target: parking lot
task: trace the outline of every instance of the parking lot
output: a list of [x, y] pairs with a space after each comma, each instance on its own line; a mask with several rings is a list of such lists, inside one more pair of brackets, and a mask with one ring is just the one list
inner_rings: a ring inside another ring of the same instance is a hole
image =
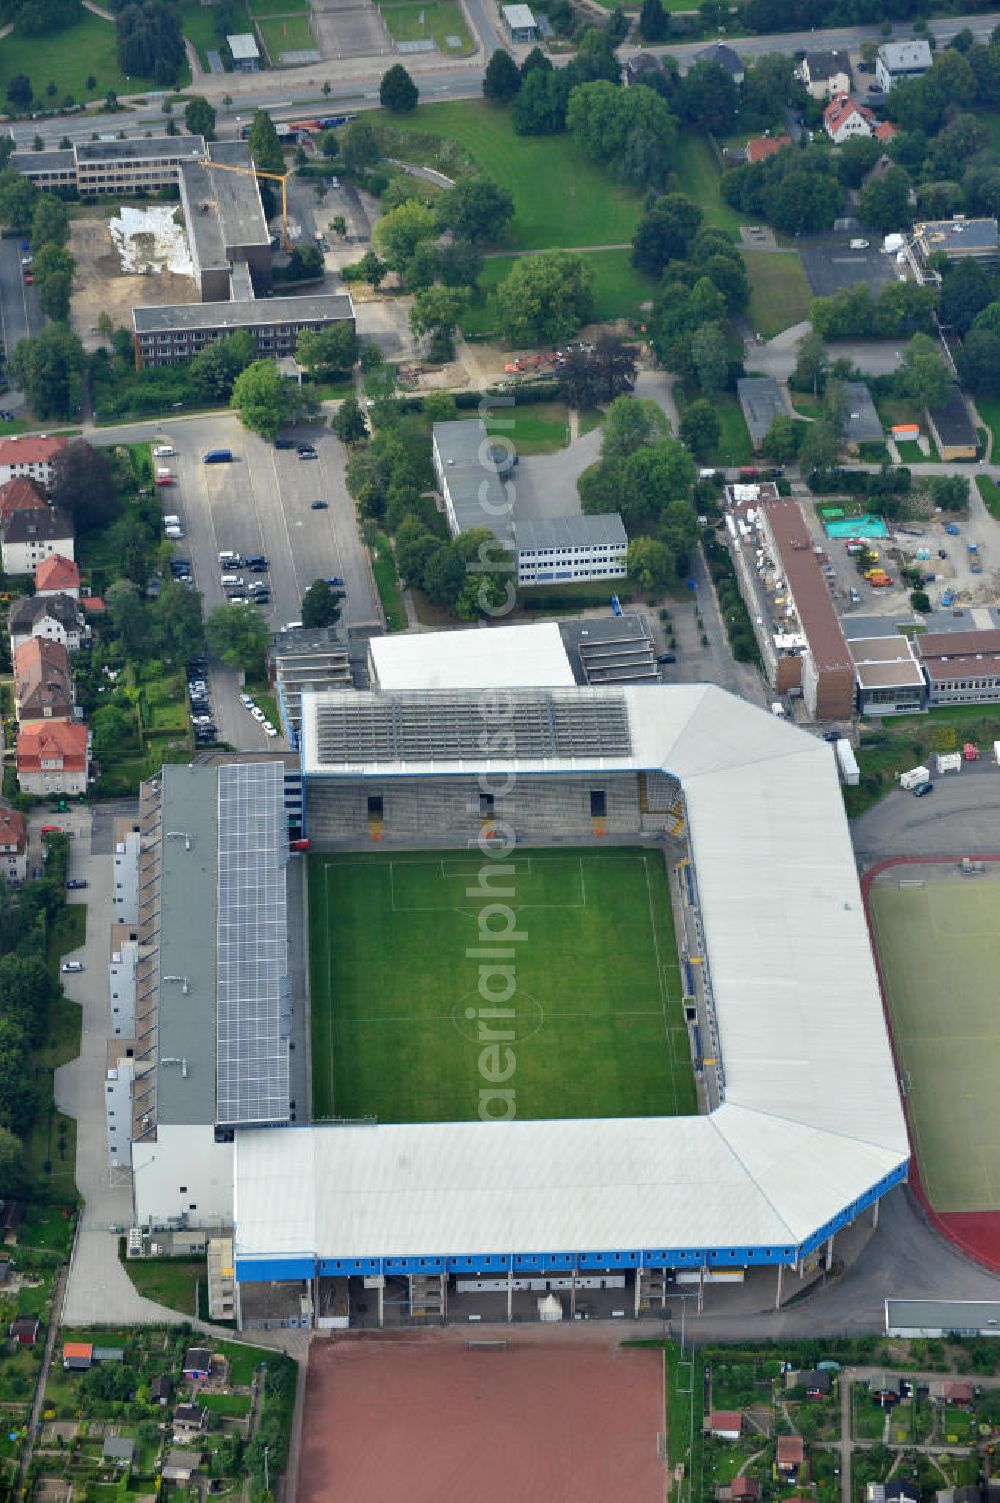
[[894, 258], [881, 252], [881, 237], [876, 234], [869, 235], [870, 245], [865, 249], [852, 249], [849, 242], [855, 238], [867, 238], [856, 233], [843, 233], [799, 238], [796, 243], [812, 292], [817, 296], [830, 296], [840, 289], [865, 283], [876, 295], [880, 287], [895, 279], [896, 271]]
[[[0, 242], [0, 361], [9, 355], [20, 340], [39, 331], [43, 323], [34, 287], [25, 286], [20, 260], [21, 252], [19, 239], [5, 239]], [[8, 407], [19, 415], [23, 402], [18, 392], [8, 392], [3, 395], [0, 406]]]

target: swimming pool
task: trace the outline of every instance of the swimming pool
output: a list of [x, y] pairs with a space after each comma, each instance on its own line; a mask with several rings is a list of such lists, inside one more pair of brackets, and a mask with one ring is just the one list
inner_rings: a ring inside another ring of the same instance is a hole
[[850, 537], [855, 536], [863, 538], [884, 538], [888, 536], [887, 524], [882, 517], [872, 514], [840, 520], [825, 520], [824, 526], [828, 536], [834, 538]]

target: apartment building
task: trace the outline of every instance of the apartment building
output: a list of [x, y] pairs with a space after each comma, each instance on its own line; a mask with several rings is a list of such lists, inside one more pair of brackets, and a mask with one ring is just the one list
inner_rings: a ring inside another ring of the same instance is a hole
[[0, 552], [4, 572], [9, 575], [25, 575], [34, 573], [39, 564], [53, 555], [72, 557], [74, 550], [74, 528], [71, 516], [57, 507], [47, 507], [43, 510], [15, 512], [3, 525]]
[[166, 365], [188, 360], [213, 341], [227, 336], [239, 329], [247, 329], [254, 337], [260, 358], [294, 354], [302, 330], [319, 331], [335, 323], [354, 320], [354, 308], [350, 294], [319, 294], [294, 297], [278, 297], [240, 302], [220, 302], [133, 308], [133, 326], [137, 365]]
[[[52, 464], [56, 455], [66, 447], [68, 440], [62, 437], [40, 434], [16, 436], [0, 439], [0, 487], [17, 478], [26, 478], [36, 481], [41, 487], [48, 488], [52, 478]], [[16, 509], [25, 509], [23, 492], [21, 501]]]
[[620, 514], [608, 514], [568, 516], [549, 520], [514, 520], [512, 526], [516, 554], [517, 584], [522, 586], [604, 579], [613, 580], [626, 578], [628, 539]]
[[67, 649], [61, 643], [41, 637], [31, 636], [13, 654], [14, 701], [18, 724], [44, 720], [70, 720], [73, 716], [75, 689]]
[[18, 781], [21, 791], [42, 796], [54, 794], [73, 795], [86, 793], [89, 765], [89, 735], [86, 725], [79, 723], [41, 721], [23, 726], [18, 735], [16, 757]]
[[0, 803], [0, 872], [11, 885], [18, 885], [27, 879], [28, 843], [27, 822], [24, 814], [5, 803]]

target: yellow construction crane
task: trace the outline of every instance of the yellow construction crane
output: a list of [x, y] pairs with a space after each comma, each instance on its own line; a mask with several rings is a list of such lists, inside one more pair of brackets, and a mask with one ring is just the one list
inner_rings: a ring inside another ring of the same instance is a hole
[[286, 182], [291, 173], [279, 174], [261, 169], [254, 164], [248, 166], [224, 163], [208, 158], [198, 159], [199, 164], [214, 169], [225, 170], [244, 175], [252, 175], [256, 177], [278, 181], [281, 185], [282, 247], [287, 254], [292, 251], [292, 243], [288, 231], [287, 200]]

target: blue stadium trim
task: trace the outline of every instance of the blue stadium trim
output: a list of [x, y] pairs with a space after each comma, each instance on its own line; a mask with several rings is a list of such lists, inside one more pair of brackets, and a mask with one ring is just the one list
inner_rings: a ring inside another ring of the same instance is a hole
[[613, 1272], [638, 1267], [658, 1269], [739, 1268], [796, 1264], [907, 1178], [908, 1161], [901, 1164], [799, 1245], [580, 1251], [566, 1250], [512, 1254], [499, 1252], [448, 1257], [428, 1254], [399, 1257], [338, 1258], [300, 1255], [236, 1259], [236, 1282], [264, 1282], [338, 1276], [416, 1275], [437, 1273], [495, 1275], [510, 1272], [519, 1277], [573, 1271]]

